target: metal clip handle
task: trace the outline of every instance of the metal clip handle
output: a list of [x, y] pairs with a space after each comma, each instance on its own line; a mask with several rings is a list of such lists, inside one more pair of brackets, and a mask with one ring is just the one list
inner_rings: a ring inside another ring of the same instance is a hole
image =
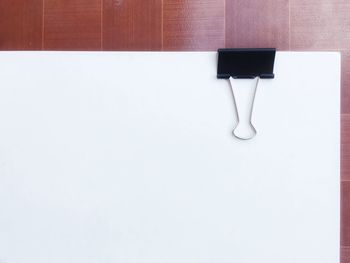
[[233, 135], [237, 138], [243, 140], [250, 140], [256, 136], [257, 132], [255, 128], [252, 123], [252, 117], [255, 98], [258, 84], [260, 78], [258, 77], [255, 78], [255, 85], [250, 87], [239, 88], [234, 78], [230, 77], [229, 81], [231, 86], [234, 98], [237, 117], [238, 122], [236, 126], [233, 131]]

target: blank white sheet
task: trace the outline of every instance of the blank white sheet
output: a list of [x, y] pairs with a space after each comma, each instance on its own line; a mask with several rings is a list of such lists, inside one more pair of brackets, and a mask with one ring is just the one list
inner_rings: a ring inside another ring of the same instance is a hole
[[[233, 100], [228, 81], [216, 79], [216, 52], [194, 53], [0, 52], [0, 263], [7, 263], [166, 263], [258, 262], [279, 263], [334, 263], [339, 261], [340, 59], [339, 53], [315, 52], [306, 53], [278, 52], [276, 56], [275, 79], [260, 81], [256, 97], [253, 120], [259, 134], [251, 141], [239, 141], [230, 134], [236, 123]], [[241, 82], [242, 87], [250, 84]]]

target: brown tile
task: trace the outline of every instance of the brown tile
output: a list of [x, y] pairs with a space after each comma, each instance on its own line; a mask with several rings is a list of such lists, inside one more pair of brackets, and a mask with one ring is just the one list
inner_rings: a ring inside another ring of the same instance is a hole
[[[350, 113], [350, 51], [343, 51], [342, 54], [342, 91], [341, 95], [342, 107], [342, 113]], [[349, 43], [349, 49], [350, 47], [350, 41]]]
[[164, 43], [164, 50], [216, 50], [225, 47], [225, 0], [208, 0], [204, 1], [200, 0], [164, 0]]
[[350, 247], [341, 247], [341, 253], [340, 251], [341, 258], [340, 263], [350, 263]]
[[44, 49], [49, 50], [101, 50], [101, 0], [45, 0], [44, 9]]
[[341, 236], [341, 245], [344, 246], [350, 246], [350, 181], [343, 181], [341, 184]]
[[289, 50], [289, 0], [267, 0], [263, 1], [255, 0], [232, 0], [230, 1], [226, 1], [226, 47], [247, 47], [251, 48], [256, 47], [275, 47], [281, 50]]
[[291, 49], [296, 50], [345, 50], [349, 49], [350, 37], [350, 0], [291, 0]]
[[342, 114], [341, 123], [342, 121], [341, 134], [341, 170], [342, 180], [345, 181], [345, 180], [350, 181], [350, 114]]
[[162, 0], [103, 0], [103, 50], [161, 50], [162, 46]]
[[0, 50], [37, 50], [42, 48], [42, 26], [43, 4], [42, 0], [0, 0]]

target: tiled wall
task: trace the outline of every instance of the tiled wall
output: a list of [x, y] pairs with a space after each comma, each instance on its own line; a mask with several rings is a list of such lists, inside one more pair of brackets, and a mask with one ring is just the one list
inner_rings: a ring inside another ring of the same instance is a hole
[[342, 227], [341, 231], [342, 263], [350, 263], [350, 0], [199, 0], [0, 0], [0, 50], [215, 50], [220, 47], [276, 47], [280, 50], [334, 50], [342, 52], [342, 176]]

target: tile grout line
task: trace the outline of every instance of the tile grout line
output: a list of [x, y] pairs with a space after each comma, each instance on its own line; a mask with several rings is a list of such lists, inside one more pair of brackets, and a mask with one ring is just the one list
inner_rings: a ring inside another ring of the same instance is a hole
[[100, 4], [100, 10], [101, 8], [100, 13], [101, 11], [100, 16], [100, 50], [103, 51], [103, 14], [104, 4], [104, 0], [99, 0], [101, 1]]
[[226, 34], [227, 30], [226, 31], [227, 24], [226, 17], [227, 13], [226, 11], [227, 5], [226, 7], [227, 2], [226, 0], [222, 0], [224, 1], [224, 47], [227, 48], [226, 44], [227, 44]]
[[293, 50], [290, 51], [301, 52], [349, 52], [350, 50], [348, 49], [339, 49], [333, 48], [335, 49], [331, 48], [318, 48], [320, 49], [316, 48], [317, 49], [313, 48], [297, 48]]
[[288, 0], [288, 49], [291, 50], [292, 50], [291, 45], [291, 1], [293, 0]]
[[45, 0], [42, 0], [42, 34], [41, 38], [42, 36], [41, 46], [41, 50], [45, 50], [44, 42], [45, 32]]
[[[348, 178], [346, 179], [342, 179], [340, 180], [342, 184], [344, 182], [345, 183], [349, 183], [350, 181], [350, 179]], [[350, 245], [349, 246], [350, 248]]]
[[161, 51], [164, 51], [164, 0], [161, 0]]

